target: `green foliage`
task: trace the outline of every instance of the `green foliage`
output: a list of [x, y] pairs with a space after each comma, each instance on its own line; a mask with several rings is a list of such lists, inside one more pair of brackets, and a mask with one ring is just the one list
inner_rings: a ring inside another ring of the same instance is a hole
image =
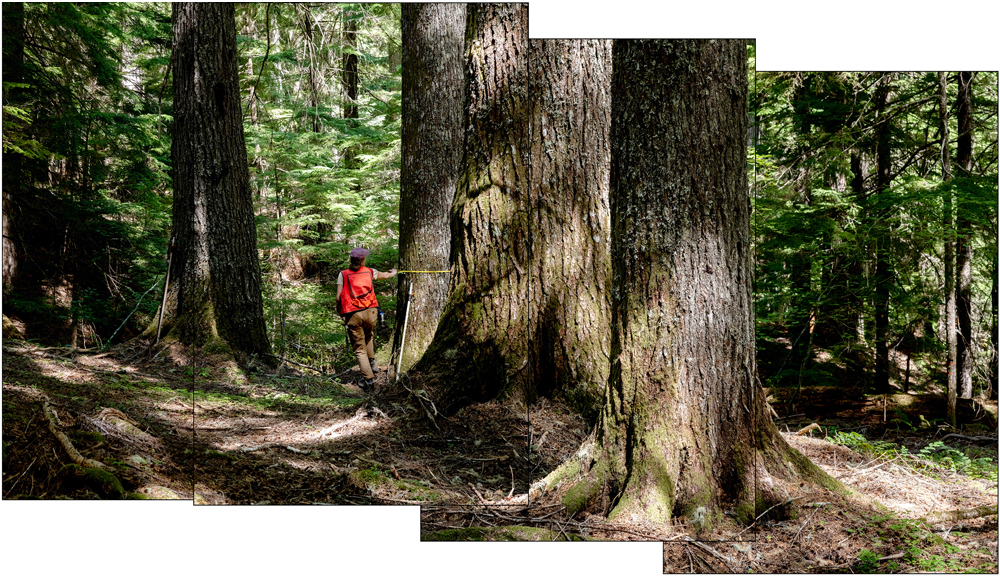
[[[19, 154], [32, 159], [43, 159], [53, 154], [40, 142], [31, 138], [27, 131], [31, 123], [31, 113], [25, 109], [11, 105], [4, 104], [2, 108], [3, 142], [3, 153], [10, 153]], [[28, 84], [18, 84], [3, 82], [5, 96], [9, 93], [12, 88], [29, 88]]]
[[[823, 369], [811, 369], [805, 356], [811, 340], [840, 358], [863, 352], [871, 354], [875, 344], [875, 308], [888, 301], [889, 327], [881, 343], [907, 349], [911, 359], [926, 354], [934, 359], [927, 364], [942, 365], [943, 333], [936, 331], [945, 297], [943, 269], [944, 241], [956, 239], [956, 222], [944, 222], [945, 198], [953, 198], [956, 214], [970, 222], [974, 253], [973, 299], [984, 310], [975, 311], [978, 364], [989, 363], [989, 294], [996, 253], [997, 180], [995, 72], [977, 72], [973, 88], [974, 170], [970, 173], [952, 170], [954, 177], [946, 181], [941, 167], [937, 73], [805, 72], [759, 72], [751, 88], [751, 104], [759, 137], [753, 150], [755, 289], [758, 346], [785, 356], [759, 356], [763, 379], [787, 384], [800, 378], [804, 385], [826, 385]], [[875, 155], [881, 129], [885, 129], [891, 160], [888, 185], [875, 185]], [[853, 359], [846, 365], [855, 371], [851, 380], [862, 382], [872, 365]], [[884, 111], [877, 109], [876, 93], [881, 86], [892, 90]], [[956, 115], [950, 112], [950, 148], [954, 150]], [[781, 351], [767, 340], [790, 340], [792, 349]], [[953, 75], [948, 87], [950, 107], [957, 93]], [[808, 335], [812, 316], [814, 337]]]
[[[5, 209], [10, 196], [12, 237], [30, 261], [19, 266], [19, 291], [5, 291], [5, 302], [13, 301], [13, 307], [55, 327], [41, 334], [62, 339], [66, 329], [57, 323], [72, 318], [80, 322], [81, 332], [97, 341], [110, 335], [131, 315], [134, 334], [155, 309], [155, 296], [142, 297], [166, 270], [163, 255], [170, 217], [169, 136], [161, 131], [155, 92], [169, 58], [170, 23], [167, 5], [110, 3], [90, 4], [52, 3], [25, 3], [23, 21], [4, 9], [5, 29], [15, 33], [4, 40], [4, 151], [22, 158], [4, 158]], [[68, 292], [71, 302], [37, 295], [39, 284]], [[28, 42], [18, 43], [20, 29]]]
[[835, 426], [827, 429], [826, 441], [841, 445], [872, 458], [898, 458], [906, 460], [913, 469], [922, 471], [929, 475], [935, 475], [941, 469], [974, 478], [981, 478], [996, 482], [998, 477], [997, 453], [970, 446], [962, 450], [945, 445], [943, 441], [933, 441], [916, 453], [910, 453], [906, 446], [901, 446], [891, 442], [878, 440], [869, 440], [857, 432], [837, 430]]
[[859, 433], [851, 431], [846, 432], [838, 430], [833, 426], [828, 429], [828, 435], [824, 438], [829, 442], [845, 446], [856, 452], [870, 456], [894, 456], [907, 454], [907, 449], [904, 445], [902, 447], [890, 442], [878, 440], [871, 440], [867, 439]]
[[[68, 321], [75, 318], [95, 339], [108, 339], [126, 321], [122, 339], [141, 330], [155, 314], [159, 296], [147, 294], [164, 274], [171, 219], [171, 166], [172, 84], [168, 75], [172, 37], [169, 3], [27, 4], [22, 17], [6, 6], [4, 50], [3, 150], [5, 193], [11, 187], [16, 211], [12, 231], [32, 262], [21, 265], [18, 287], [5, 293], [5, 311], [52, 325], [42, 335], [65, 339]], [[276, 348], [313, 365], [329, 364], [344, 348], [343, 328], [335, 314], [331, 281], [353, 247], [361, 243], [374, 251], [368, 264], [387, 269], [395, 263], [400, 159], [401, 71], [400, 6], [388, 4], [245, 4], [237, 8], [238, 35], [246, 135], [265, 273], [267, 312]], [[358, 56], [358, 118], [345, 116], [348, 101], [341, 78], [345, 54]], [[379, 290], [384, 308], [395, 306], [385, 284]], [[55, 288], [70, 293], [70, 302], [52, 293]], [[357, 31], [352, 41], [344, 32], [349, 22]], [[19, 28], [31, 42], [17, 43]]]
[[858, 554], [858, 562], [854, 569], [859, 573], [874, 573], [878, 567], [878, 563], [879, 555], [867, 549], [862, 549]]
[[[241, 73], [243, 87], [253, 88], [255, 97], [244, 118], [252, 181], [257, 198], [259, 245], [265, 257], [265, 312], [275, 353], [318, 368], [351, 364], [354, 356], [346, 350], [344, 325], [336, 313], [336, 274], [347, 265], [348, 251], [360, 244], [372, 250], [367, 264], [379, 270], [394, 267], [397, 257], [401, 105], [401, 46], [398, 5], [362, 4], [292, 5], [250, 5], [238, 8], [237, 20], [241, 35], [241, 62], [253, 65]], [[358, 55], [358, 118], [346, 117], [348, 104], [341, 78], [344, 54]], [[386, 285], [376, 283], [382, 309], [395, 307]], [[347, 22], [358, 28], [353, 44], [343, 32]]]
[[974, 447], [968, 448], [963, 451], [947, 446], [941, 441], [933, 441], [918, 452], [919, 458], [951, 471], [975, 478], [981, 478], [996, 482], [998, 478], [998, 467], [995, 453], [991, 456]]

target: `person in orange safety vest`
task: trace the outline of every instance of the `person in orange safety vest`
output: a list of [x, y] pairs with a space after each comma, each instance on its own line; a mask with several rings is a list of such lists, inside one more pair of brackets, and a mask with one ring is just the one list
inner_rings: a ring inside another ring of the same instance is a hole
[[338, 274], [337, 287], [338, 313], [344, 319], [350, 341], [355, 352], [362, 375], [359, 385], [363, 390], [374, 389], [374, 357], [372, 332], [378, 317], [378, 305], [373, 286], [374, 279], [388, 279], [397, 276], [397, 270], [393, 269], [387, 272], [380, 272], [365, 266], [365, 261], [369, 251], [358, 246], [350, 252], [350, 267]]

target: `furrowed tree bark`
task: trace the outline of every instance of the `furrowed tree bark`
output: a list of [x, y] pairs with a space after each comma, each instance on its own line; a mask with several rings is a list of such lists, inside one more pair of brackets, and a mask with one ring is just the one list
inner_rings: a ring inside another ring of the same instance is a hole
[[746, 170], [747, 91], [746, 46], [742, 40], [616, 41], [613, 50], [610, 199], [611, 221], [611, 371], [589, 473], [569, 491], [564, 501], [574, 511], [596, 502], [601, 493], [609, 502], [611, 517], [633, 514], [664, 522], [683, 515], [707, 529], [723, 515], [723, 508], [734, 509], [744, 523], [785, 498], [773, 494], [769, 475], [811, 478], [832, 486], [837, 484], [784, 442], [766, 413], [763, 393], [755, 393], [756, 364], [751, 282], [750, 204]]
[[[956, 312], [958, 326], [956, 348], [956, 363], [957, 393], [962, 398], [972, 398], [972, 368], [973, 364], [972, 327], [972, 295], [971, 290], [973, 249], [972, 244], [973, 238], [971, 213], [959, 204], [956, 211]], [[972, 169], [973, 142], [971, 88], [973, 72], [959, 72], [959, 78], [957, 102], [957, 140], [956, 163], [963, 174], [968, 175]]]
[[529, 198], [530, 151], [528, 87], [528, 4], [472, 4], [468, 5], [465, 56], [466, 80], [464, 152], [451, 213], [450, 294], [433, 340], [414, 370], [434, 378], [438, 395], [438, 408], [448, 412], [475, 401], [489, 401], [507, 390], [521, 390], [530, 387], [530, 331], [536, 317], [529, 298], [530, 275], [531, 205]]
[[609, 366], [610, 323], [608, 314], [610, 277], [610, 225], [608, 195], [610, 164], [609, 138], [610, 118], [611, 41], [585, 40], [536, 40], [531, 42], [530, 67], [530, 90], [532, 106], [531, 171], [531, 200], [533, 204], [533, 262], [529, 272], [532, 303], [538, 312], [533, 363], [535, 387], [528, 396], [559, 397], [592, 419], [597, 415], [606, 385]]
[[[400, 208], [399, 268], [405, 270], [448, 270], [451, 240], [450, 209], [454, 199], [462, 153], [465, 84], [464, 79], [464, 57], [466, 4], [416, 4], [403, 4], [401, 21], [403, 52], [402, 158]], [[404, 319], [407, 330], [401, 365], [404, 371], [417, 362], [432, 340], [448, 296], [448, 273], [400, 274], [398, 279], [398, 300], [403, 300], [413, 283], [413, 301], [408, 305], [399, 305], [394, 333], [393, 366], [399, 365], [399, 348]]]
[[416, 370], [440, 375], [437, 386], [446, 412], [475, 401], [485, 401], [505, 394], [531, 401], [540, 395], [565, 399], [593, 417], [606, 382], [608, 327], [606, 312], [609, 234], [607, 197], [610, 54], [608, 42], [538, 42], [528, 47], [525, 6], [504, 4], [470, 6], [466, 50], [466, 128], [462, 169], [452, 211], [452, 278], [448, 303], [435, 337]]
[[271, 348], [266, 336], [261, 289], [261, 271], [256, 244], [256, 235], [239, 96], [234, 5], [217, 3], [177, 3], [173, 5], [175, 115], [172, 153], [174, 172], [173, 232], [176, 238], [175, 271], [171, 276], [171, 287], [176, 293], [176, 311], [169, 337], [199, 348], [221, 338], [234, 350], [241, 363], [253, 354], [266, 361]]

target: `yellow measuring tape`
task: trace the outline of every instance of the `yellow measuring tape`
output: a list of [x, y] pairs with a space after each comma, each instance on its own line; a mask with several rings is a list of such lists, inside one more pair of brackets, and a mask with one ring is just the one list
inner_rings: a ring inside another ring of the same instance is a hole
[[397, 273], [450, 273], [450, 270], [438, 271], [411, 270], [398, 270]]

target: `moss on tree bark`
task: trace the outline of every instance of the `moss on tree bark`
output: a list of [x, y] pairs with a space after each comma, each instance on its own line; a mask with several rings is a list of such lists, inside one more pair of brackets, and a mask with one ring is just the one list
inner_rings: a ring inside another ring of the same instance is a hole
[[607, 209], [609, 42], [565, 41], [528, 42], [525, 4], [469, 6], [467, 42], [467, 99], [464, 155], [451, 217], [452, 251], [449, 297], [433, 340], [415, 370], [435, 379], [430, 386], [438, 392], [439, 405], [447, 413], [469, 403], [505, 396], [531, 401], [539, 396], [560, 397], [595, 416], [606, 380], [609, 331], [607, 318], [609, 221]]
[[612, 289], [611, 370], [601, 418], [585, 476], [567, 494], [573, 508], [593, 506], [599, 494], [611, 518], [630, 514], [665, 523], [680, 518], [707, 532], [728, 508], [750, 522], [757, 508], [779, 503], [769, 476], [816, 480], [833, 487], [835, 482], [785, 444], [767, 415], [763, 394], [756, 389], [755, 341], [751, 286], [750, 207], [745, 170], [747, 115], [746, 46], [742, 41], [625, 41], [615, 42], [611, 138]]

